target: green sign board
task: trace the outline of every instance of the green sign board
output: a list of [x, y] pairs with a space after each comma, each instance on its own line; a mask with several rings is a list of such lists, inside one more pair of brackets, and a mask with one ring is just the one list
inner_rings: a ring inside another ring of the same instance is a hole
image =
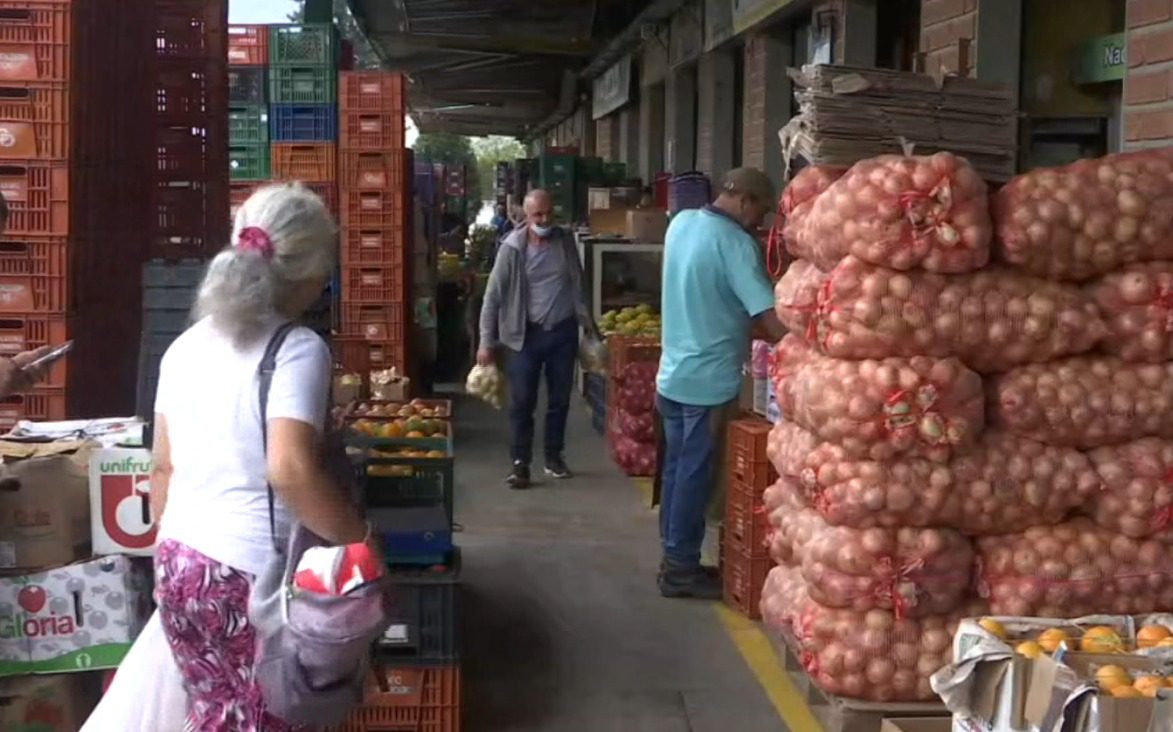
[[1126, 42], [1126, 34], [1121, 33], [1095, 38], [1079, 48], [1075, 65], [1074, 82], [1081, 84], [1089, 84], [1118, 81], [1123, 81], [1127, 67]]

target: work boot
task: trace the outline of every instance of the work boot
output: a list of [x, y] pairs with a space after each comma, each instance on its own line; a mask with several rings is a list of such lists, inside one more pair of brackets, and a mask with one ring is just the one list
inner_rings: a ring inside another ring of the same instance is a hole
[[666, 566], [659, 578], [658, 582], [661, 595], [666, 598], [690, 598], [706, 600], [720, 600], [723, 596], [723, 588], [720, 576], [701, 567], [685, 568], [678, 568]]
[[[705, 574], [720, 581], [721, 579], [721, 571], [719, 567], [704, 565], [700, 565], [700, 571]], [[662, 560], [657, 572], [657, 583], [661, 580], [667, 568], [667, 563]]]
[[555, 455], [546, 459], [545, 469], [545, 473], [549, 476], [556, 479], [568, 479], [574, 476], [570, 471], [561, 455]]
[[506, 482], [513, 490], [523, 490], [531, 487], [530, 470], [528, 465], [521, 461], [515, 461]]

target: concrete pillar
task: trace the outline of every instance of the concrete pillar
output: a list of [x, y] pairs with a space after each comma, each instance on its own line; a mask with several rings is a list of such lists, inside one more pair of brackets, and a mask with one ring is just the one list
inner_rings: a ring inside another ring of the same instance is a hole
[[628, 167], [629, 176], [638, 175], [639, 157], [640, 127], [640, 104], [627, 106], [619, 112], [616, 125], [617, 131], [617, 138], [616, 161], [625, 163]]
[[1170, 75], [1173, 68], [1173, 10], [1168, 2], [1129, 2], [1126, 19], [1128, 68], [1124, 83], [1124, 135], [1126, 148], [1131, 149], [1168, 146], [1173, 140], [1173, 82]]
[[666, 102], [665, 169], [674, 173], [688, 172], [696, 169], [697, 102], [697, 75], [694, 67], [677, 68], [671, 73], [666, 86]]
[[857, 66], [872, 67], [876, 65], [877, 57], [877, 8], [878, 0], [841, 0], [842, 8], [842, 17], [840, 23], [840, 33], [838, 42], [842, 52], [837, 54], [840, 63]]
[[715, 181], [719, 181], [734, 165], [734, 129], [735, 113], [733, 107], [736, 96], [735, 89], [735, 60], [732, 52], [727, 50], [717, 50], [701, 56], [698, 68], [698, 151], [697, 169], [707, 173]]
[[781, 184], [784, 167], [778, 132], [790, 120], [792, 105], [792, 84], [782, 71], [792, 64], [793, 46], [791, 39], [773, 35], [768, 32], [751, 33], [745, 40], [745, 78], [743, 128], [743, 166], [760, 168], [777, 184]]
[[654, 182], [656, 174], [664, 170], [665, 108], [665, 84], [657, 84], [642, 89], [639, 124], [639, 160], [638, 173], [647, 186]]

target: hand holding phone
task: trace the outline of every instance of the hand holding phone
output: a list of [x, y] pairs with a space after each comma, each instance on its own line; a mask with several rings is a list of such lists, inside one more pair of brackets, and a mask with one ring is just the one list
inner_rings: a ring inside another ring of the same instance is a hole
[[74, 342], [70, 340], [58, 346], [50, 348], [47, 350], [39, 349], [40, 352], [32, 352], [32, 359], [25, 363], [21, 366], [22, 370], [28, 372], [48, 367], [69, 353], [74, 346]]

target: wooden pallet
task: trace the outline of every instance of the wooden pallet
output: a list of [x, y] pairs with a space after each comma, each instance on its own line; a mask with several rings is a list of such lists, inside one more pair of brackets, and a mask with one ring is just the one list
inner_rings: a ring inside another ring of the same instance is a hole
[[[824, 732], [880, 732], [884, 719], [903, 718], [951, 718], [943, 704], [937, 702], [913, 703], [902, 702], [881, 703], [852, 700], [823, 692], [814, 683], [803, 667], [795, 650], [796, 644], [793, 638], [772, 630], [767, 633], [787, 673]], [[794, 732], [819, 732], [804, 730]]]

